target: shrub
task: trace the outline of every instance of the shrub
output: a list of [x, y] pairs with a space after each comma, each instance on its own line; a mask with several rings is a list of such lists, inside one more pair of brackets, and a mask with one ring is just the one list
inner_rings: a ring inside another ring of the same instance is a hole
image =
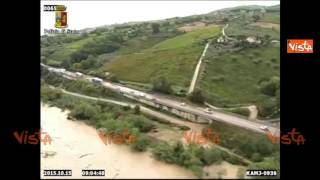
[[254, 153], [253, 155], [252, 153], [251, 160], [255, 162], [259, 162], [263, 160], [262, 156], [258, 153]]
[[206, 165], [211, 165], [213, 163], [217, 163], [221, 162], [222, 158], [222, 156], [219, 150], [215, 149], [208, 149], [206, 150], [205, 150], [202, 156], [201, 161]]
[[117, 77], [116, 75], [112, 74], [110, 75], [109, 75], [108, 79], [112, 82], [119, 83], [120, 82]]
[[171, 87], [171, 85], [167, 80], [167, 79], [161, 76], [162, 77], [159, 77], [153, 80], [152, 85], [153, 85], [152, 90], [158, 92], [166, 94], [171, 94], [173, 91]]
[[271, 62], [276, 62], [278, 60], [275, 58], [271, 58]]
[[225, 159], [226, 161], [232, 164], [237, 165], [244, 165], [244, 163], [238, 158], [232, 155], [231, 155]]
[[203, 103], [205, 99], [203, 95], [202, 94], [201, 90], [197, 89], [192, 92], [192, 93], [189, 97], [189, 98], [192, 102], [201, 104]]
[[94, 116], [98, 114], [98, 113], [94, 106], [91, 105], [87, 103], [82, 102], [80, 103], [75, 105], [74, 109], [72, 109], [70, 115], [80, 120], [90, 119], [94, 117]]
[[258, 105], [259, 115], [263, 117], [265, 117], [269, 116], [277, 110], [277, 102], [269, 101], [267, 102], [261, 103]]
[[131, 148], [136, 151], [141, 151], [139, 152], [145, 151], [150, 143], [149, 139], [145, 136], [143, 135], [139, 135], [134, 141], [131, 145]]
[[280, 85], [280, 78], [275, 76], [275, 77], [270, 78], [268, 81], [265, 81], [261, 83], [261, 91], [262, 93], [270, 96], [274, 96], [276, 95], [276, 91], [279, 89]]
[[261, 63], [261, 59], [257, 59], [253, 60], [254, 65], [255, 64], [257, 64]]
[[171, 164], [176, 162], [174, 158], [173, 151], [170, 145], [169, 145], [165, 143], [161, 143], [163, 144], [159, 144], [154, 147], [156, 148], [153, 148], [152, 153], [154, 157], [158, 160], [165, 161], [163, 162], [171, 163]]
[[134, 114], [140, 114], [140, 106], [138, 105], [137, 104], [134, 108]]
[[148, 119], [143, 116], [139, 115], [129, 115], [125, 117], [125, 121], [133, 123], [134, 127], [138, 128], [139, 130], [139, 131], [143, 132], [147, 132], [151, 130], [154, 126], [152, 122]]

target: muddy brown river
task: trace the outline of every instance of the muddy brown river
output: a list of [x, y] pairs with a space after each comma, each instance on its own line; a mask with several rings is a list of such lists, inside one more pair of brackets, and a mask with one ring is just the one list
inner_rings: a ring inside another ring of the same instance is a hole
[[[100, 178], [180, 178], [185, 179], [196, 178], [191, 171], [176, 165], [172, 165], [153, 159], [150, 152], [136, 153], [138, 152], [132, 152], [128, 146], [111, 144], [105, 145], [99, 137], [95, 128], [89, 126], [82, 122], [67, 120], [68, 111], [62, 112], [60, 108], [52, 107], [42, 104], [41, 107], [41, 126], [43, 131], [48, 133], [51, 137], [52, 141], [50, 145], [41, 144], [41, 178], [59, 178], [59, 177], [43, 176], [43, 169], [72, 169], [72, 176], [68, 178], [86, 178], [81, 176], [81, 169], [105, 169], [105, 176]], [[235, 178], [238, 167], [228, 164], [223, 163], [219, 168], [226, 172], [222, 175], [228, 178]], [[67, 177], [60, 177], [65, 179]]]

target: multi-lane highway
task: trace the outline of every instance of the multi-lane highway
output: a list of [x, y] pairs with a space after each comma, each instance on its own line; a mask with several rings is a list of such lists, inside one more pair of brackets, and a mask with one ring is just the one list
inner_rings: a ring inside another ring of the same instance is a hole
[[[126, 87], [122, 85], [110, 82], [102, 81], [100, 82], [95, 82], [107, 88], [120, 93], [129, 97], [139, 97], [140, 99], [144, 99], [144, 101], [150, 101], [155, 102], [164, 106], [183, 111], [192, 114], [208, 119], [221, 122], [226, 123], [233, 125], [253, 131], [260, 133], [266, 133], [266, 131], [261, 128], [266, 125], [266, 123], [250, 121], [246, 119], [236, 116], [218, 111], [213, 110], [210, 112], [206, 111], [206, 108], [198, 106], [185, 103], [165, 97], [157, 95], [144, 92], [130, 88]], [[63, 76], [63, 77], [76, 80], [77, 79], [83, 79], [87, 80], [91, 82], [94, 77], [83, 74], [79, 75], [79, 73], [67, 71], [63, 69], [59, 69], [55, 68], [42, 64], [41, 65], [49, 70], [57, 73]], [[279, 136], [280, 132], [279, 128], [269, 125], [267, 127], [272, 134]]]

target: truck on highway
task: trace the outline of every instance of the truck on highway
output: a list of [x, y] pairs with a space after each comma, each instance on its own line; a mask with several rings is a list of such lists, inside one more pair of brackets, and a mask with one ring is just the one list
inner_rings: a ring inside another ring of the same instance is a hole
[[56, 73], [61, 74], [65, 72], [66, 70], [62, 68], [48, 68], [48, 70]]
[[55, 69], [54, 71], [58, 73], [64, 73], [66, 70], [62, 68], [60, 69]]

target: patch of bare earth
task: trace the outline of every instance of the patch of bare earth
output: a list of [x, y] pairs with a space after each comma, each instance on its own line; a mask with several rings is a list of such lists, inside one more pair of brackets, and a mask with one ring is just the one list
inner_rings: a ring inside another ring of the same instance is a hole
[[[194, 23], [189, 23], [184, 26], [178, 28], [178, 30], [185, 32], [190, 32], [201, 28], [207, 26], [207, 25], [205, 23], [201, 22], [192, 22]], [[213, 27], [218, 25], [212, 24], [208, 25], [208, 26], [212, 26]]]
[[266, 22], [260, 21], [250, 24], [253, 26], [258, 26], [264, 28], [273, 28], [279, 31], [280, 29], [280, 25], [275, 23]]
[[235, 165], [233, 165], [225, 161], [224, 161], [220, 164], [215, 164], [208, 166], [204, 167], [204, 179], [221, 179], [219, 178], [228, 179], [234, 179], [238, 178], [238, 173], [239, 169], [243, 168], [243, 166]]

